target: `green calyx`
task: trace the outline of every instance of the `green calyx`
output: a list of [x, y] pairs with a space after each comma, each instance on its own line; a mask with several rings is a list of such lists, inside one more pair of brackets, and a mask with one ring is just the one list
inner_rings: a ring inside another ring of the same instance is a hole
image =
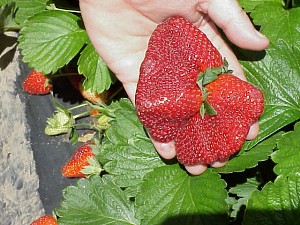
[[218, 115], [216, 111], [213, 107], [207, 100], [208, 95], [209, 97], [209, 92], [205, 86], [210, 83], [217, 79], [220, 74], [228, 73], [232, 73], [232, 71], [228, 69], [228, 63], [226, 59], [224, 59], [223, 64], [221, 67], [209, 68], [207, 69], [203, 72], [199, 73], [197, 80], [197, 83], [200, 88], [202, 92], [202, 98], [203, 102], [200, 108], [200, 114], [203, 119], [205, 114], [206, 114], [210, 116]]

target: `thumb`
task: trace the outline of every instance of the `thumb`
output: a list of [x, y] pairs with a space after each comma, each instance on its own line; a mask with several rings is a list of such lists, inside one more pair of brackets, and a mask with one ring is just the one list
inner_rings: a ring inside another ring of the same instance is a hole
[[253, 50], [262, 50], [266, 48], [270, 44], [267, 38], [256, 30], [247, 15], [239, 5], [236, 0], [209, 0], [207, 1], [202, 1], [202, 3], [199, 3], [200, 10], [208, 14], [211, 20], [220, 28], [221, 28], [231, 42], [239, 47], [246, 49]]

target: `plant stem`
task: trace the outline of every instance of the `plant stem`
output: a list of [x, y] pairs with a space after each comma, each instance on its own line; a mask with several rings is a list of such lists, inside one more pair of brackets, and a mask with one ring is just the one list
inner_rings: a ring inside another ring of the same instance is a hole
[[80, 108], [90, 105], [87, 103], [88, 102], [81, 104], [75, 106], [68, 109], [70, 111]]
[[78, 124], [74, 124], [73, 127], [84, 126], [86, 126], [94, 129], [98, 131], [101, 131], [98, 127], [92, 124], [86, 123], [76, 123]]
[[90, 114], [87, 110], [86, 112], [84, 112], [80, 114], [73, 116], [74, 119], [76, 119], [87, 116]]
[[1, 31], [5, 32], [9, 31], [18, 32], [20, 31], [20, 27], [18, 26], [3, 26], [5, 27], [1, 27], [0, 30]]
[[46, 9], [51, 10], [64, 11], [65, 12], [76, 13], [81, 14], [81, 12], [77, 10], [75, 10], [61, 9], [56, 7], [55, 4], [50, 4], [50, 5], [46, 7]]
[[122, 85], [121, 87], [116, 90], [111, 96], [109, 96], [108, 100], [111, 101], [115, 96], [121, 92], [124, 88]]

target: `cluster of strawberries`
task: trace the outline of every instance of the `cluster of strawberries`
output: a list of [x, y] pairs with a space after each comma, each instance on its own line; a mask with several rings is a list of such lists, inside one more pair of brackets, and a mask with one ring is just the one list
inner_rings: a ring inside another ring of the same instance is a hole
[[238, 78], [228, 71], [221, 55], [205, 35], [194, 25], [182, 17], [171, 17], [157, 27], [150, 38], [145, 58], [141, 65], [139, 81], [136, 94], [136, 102], [137, 114], [153, 139], [162, 142], [168, 142], [174, 140], [179, 162], [189, 165], [204, 164], [210, 164], [216, 161], [221, 161], [225, 160], [240, 149], [245, 140], [250, 127], [262, 114], [264, 106], [264, 100], [262, 92], [251, 84]]

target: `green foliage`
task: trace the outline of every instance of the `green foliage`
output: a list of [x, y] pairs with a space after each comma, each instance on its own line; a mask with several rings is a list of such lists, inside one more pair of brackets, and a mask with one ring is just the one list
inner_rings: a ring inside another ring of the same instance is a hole
[[104, 224], [117, 225], [131, 225], [140, 224], [138, 220], [134, 216], [135, 212], [133, 203], [128, 200], [121, 189], [114, 184], [113, 180], [109, 177], [92, 177], [89, 179], [83, 179], [79, 181], [76, 187], [72, 186], [65, 189], [63, 195], [65, 200], [62, 202], [61, 207], [56, 213], [60, 216], [59, 224], [64, 225], [73, 225], [78, 224], [87, 225], [85, 224], [94, 225]]
[[278, 142], [278, 151], [274, 152], [272, 155], [272, 160], [277, 164], [274, 169], [274, 172], [278, 175], [282, 175], [287, 176], [295, 174], [300, 172], [300, 150], [299, 152], [300, 146], [299, 138], [300, 136], [300, 124], [299, 122], [295, 125], [295, 129], [296, 130], [285, 133], [282, 137]]
[[[106, 109], [110, 117], [109, 125], [97, 147], [97, 159], [106, 171], [100, 176], [80, 180], [76, 185], [65, 189], [62, 203], [57, 212], [60, 224], [131, 224], [135, 225], [154, 224], [204, 224], [209, 225], [220, 224], [281, 224], [299, 224], [299, 182], [300, 156], [299, 151], [300, 119], [300, 15], [299, 0], [239, 0], [240, 4], [251, 17], [253, 22], [270, 40], [270, 46], [264, 52], [251, 52], [239, 49], [237, 53], [249, 81], [257, 86], [263, 91], [265, 99], [265, 110], [259, 121], [260, 132], [257, 138], [251, 141], [246, 141], [241, 151], [231, 158], [227, 164], [221, 168], [208, 170], [200, 176], [191, 176], [174, 160], [161, 160], [138, 118], [131, 102], [127, 98], [111, 103]], [[46, 0], [0, 0], [1, 30], [6, 30], [10, 27], [20, 28], [19, 46], [24, 60], [29, 66], [47, 74], [54, 73], [72, 61], [77, 63], [79, 73], [84, 75], [86, 79], [84, 83], [85, 88], [99, 93], [109, 89], [115, 78], [105, 63], [98, 55], [88, 38], [80, 14], [74, 11], [60, 10], [53, 6], [49, 7]], [[232, 178], [236, 174], [249, 179], [238, 181]], [[254, 171], [256, 176], [247, 177], [249, 170]], [[273, 176], [265, 176], [266, 173]]]
[[109, 89], [111, 84], [115, 81], [115, 77], [111, 74], [109, 69], [101, 58], [97, 53], [95, 49], [91, 43], [89, 43], [84, 49], [81, 53], [80, 57], [78, 61], [78, 67], [79, 73], [83, 74], [86, 78], [84, 85], [86, 89], [91, 89], [92, 92], [102, 93], [104, 91]]
[[201, 176], [190, 176], [177, 165], [169, 166], [160, 167], [152, 172], [147, 174], [141, 188], [140, 193], [136, 198], [137, 218], [141, 219], [142, 225], [165, 224], [179, 225], [184, 224], [194, 225], [215, 224], [222, 225], [229, 224], [228, 215], [228, 206], [225, 201], [227, 194], [225, 189], [226, 185], [224, 181], [215, 173], [208, 171]]
[[230, 199], [231, 200], [227, 199], [227, 200], [232, 207], [232, 211], [230, 215], [232, 218], [236, 218], [241, 209], [241, 207], [246, 206], [247, 202], [250, 197], [252, 192], [258, 189], [260, 182], [255, 178], [248, 178], [245, 183], [238, 184], [234, 187], [230, 188], [228, 192], [232, 195], [235, 196]]
[[10, 0], [0, 0], [0, 6], [5, 6], [14, 1]]
[[88, 39], [85, 31], [82, 27], [80, 18], [70, 13], [62, 11], [46, 11], [34, 15], [24, 22], [24, 27], [20, 30], [19, 47], [22, 49], [23, 61], [28, 63], [30, 67], [32, 67], [47, 74], [56, 71], [71, 61], [76, 56]]
[[245, 70], [248, 75], [249, 80], [256, 84], [264, 91], [265, 99], [265, 111], [261, 118], [260, 123], [261, 131], [257, 141], [261, 140], [280, 129], [299, 119], [300, 115], [300, 99], [298, 94], [299, 90], [300, 76], [299, 62], [300, 52], [298, 48], [294, 46], [289, 46], [284, 42], [280, 42], [275, 46], [271, 44], [270, 48], [267, 50], [267, 54], [263, 60], [255, 62], [245, 62], [243, 63]]
[[300, 175], [292, 175], [288, 177], [281, 175], [276, 179], [274, 183], [267, 183], [261, 191], [254, 191], [251, 196], [248, 202], [243, 225], [254, 225], [252, 224], [261, 225], [296, 225], [300, 224], [299, 198], [300, 194]]
[[103, 142], [105, 143], [101, 148], [101, 152], [98, 156], [100, 160], [104, 165], [104, 169], [115, 176], [116, 183], [122, 187], [127, 187], [137, 185], [143, 180], [143, 176], [157, 167], [165, 165], [154, 148], [150, 140], [147, 136], [141, 123], [139, 122], [132, 105], [128, 99], [122, 99], [119, 103], [114, 103], [110, 106], [114, 109], [115, 120], [111, 122], [111, 126], [106, 131]]
[[46, 9], [46, 5], [48, 1], [49, 0], [17, 0], [15, 1], [16, 5], [16, 8], [15, 21], [22, 26], [23, 24], [27, 19], [35, 14], [42, 12]]
[[1, 6], [1, 3], [0, 5], [0, 32], [11, 30], [15, 30], [14, 29], [19, 26], [15, 23], [13, 16], [15, 7], [14, 8], [14, 4], [10, 4]]

